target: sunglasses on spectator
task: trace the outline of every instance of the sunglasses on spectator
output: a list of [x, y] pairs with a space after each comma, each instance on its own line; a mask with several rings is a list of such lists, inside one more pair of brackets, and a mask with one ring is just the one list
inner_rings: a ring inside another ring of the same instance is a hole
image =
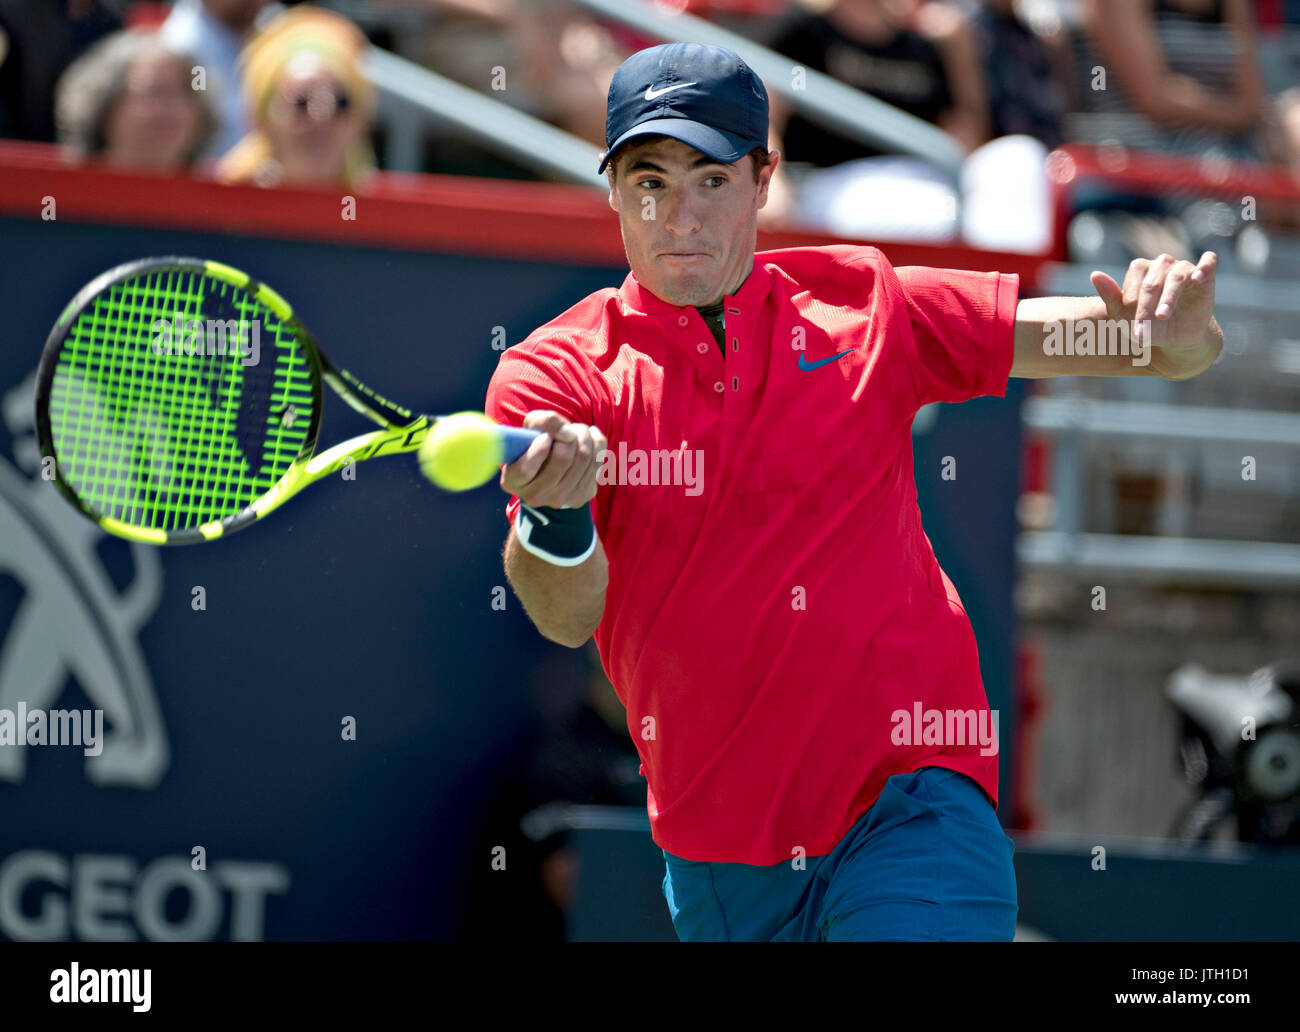
[[[314, 101], [319, 107], [323, 101], [321, 93], [314, 91], [291, 98], [290, 102], [298, 115], [306, 114], [312, 110]], [[350, 97], [345, 91], [334, 91], [330, 94], [333, 104], [331, 115], [347, 111], [350, 105]]]

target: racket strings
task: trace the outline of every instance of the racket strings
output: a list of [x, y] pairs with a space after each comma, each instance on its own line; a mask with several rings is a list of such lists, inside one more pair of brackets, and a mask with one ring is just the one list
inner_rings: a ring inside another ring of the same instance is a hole
[[[239, 514], [276, 484], [302, 452], [313, 426], [314, 380], [313, 365], [292, 331], [246, 291], [196, 270], [171, 268], [146, 272], [111, 286], [79, 313], [64, 340], [50, 393], [51, 433], [62, 477], [91, 511], [132, 525], [168, 531], [182, 531]], [[237, 338], [218, 350], [210, 329], [216, 321], [228, 328], [233, 319]], [[255, 356], [239, 348], [256, 331], [260, 345]]]

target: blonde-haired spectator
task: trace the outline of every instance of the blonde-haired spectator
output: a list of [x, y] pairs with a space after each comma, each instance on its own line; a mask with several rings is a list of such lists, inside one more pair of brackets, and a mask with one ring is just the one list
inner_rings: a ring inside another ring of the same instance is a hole
[[217, 177], [225, 183], [251, 183], [264, 186], [330, 184], [351, 187], [361, 185], [376, 165], [368, 136], [375, 107], [375, 90], [362, 71], [362, 58], [369, 41], [351, 21], [324, 9], [299, 5], [270, 21], [241, 54], [243, 93], [254, 129], [217, 163]]
[[69, 66], [55, 90], [55, 118], [59, 140], [76, 160], [94, 159], [115, 167], [146, 171], [175, 172], [195, 167], [215, 128], [215, 115], [204, 92], [191, 88], [192, 59], [169, 48], [155, 31], [124, 30], [105, 37]]

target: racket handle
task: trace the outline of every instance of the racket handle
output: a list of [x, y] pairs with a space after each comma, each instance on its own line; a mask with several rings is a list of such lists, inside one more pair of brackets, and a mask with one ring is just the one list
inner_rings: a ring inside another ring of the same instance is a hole
[[503, 450], [504, 464], [510, 464], [517, 460], [540, 434], [537, 430], [504, 426], [500, 428], [504, 446]]

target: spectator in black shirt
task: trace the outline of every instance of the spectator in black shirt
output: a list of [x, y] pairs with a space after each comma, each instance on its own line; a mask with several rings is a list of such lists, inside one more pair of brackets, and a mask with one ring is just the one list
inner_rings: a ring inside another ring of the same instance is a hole
[[0, 137], [47, 142], [55, 141], [54, 95], [57, 82], [70, 63], [99, 39], [121, 28], [125, 0], [0, 0]]
[[[774, 40], [772, 48], [796, 61], [800, 66], [818, 71], [944, 129], [968, 152], [988, 140], [988, 118], [982, 74], [968, 20], [956, 9], [944, 3], [915, 4], [912, 0], [837, 0], [824, 15], [802, 12]], [[883, 152], [809, 122], [797, 115], [789, 118], [782, 104], [773, 111], [773, 128], [787, 160], [827, 167]]]
[[1082, 30], [1076, 42], [1079, 110], [1068, 118], [1066, 127], [1071, 140], [1201, 156], [1211, 154], [1243, 161], [1262, 158], [1262, 134], [1267, 102], [1257, 51], [1253, 20], [1247, 0], [1082, 0]]
[[1023, 134], [1037, 139], [1050, 149], [1062, 143], [1061, 121], [1068, 108], [1066, 84], [1069, 80], [1070, 56], [1065, 32], [1059, 23], [1050, 30], [1026, 22], [1017, 11], [1015, 0], [981, 0], [974, 16], [974, 26], [979, 48], [984, 58], [993, 137]]
[[[823, 14], [801, 13], [776, 35], [773, 47], [797, 62], [790, 71], [819, 71], [944, 130], [967, 156], [958, 173], [917, 157], [887, 153], [798, 116], [772, 97], [773, 144], [785, 157], [772, 181], [763, 221], [787, 221], [857, 239], [902, 239], [948, 242], [961, 238], [977, 246], [1029, 251], [1041, 251], [1051, 236], [1050, 204], [1043, 167], [1047, 149], [1040, 136], [1052, 137], [1055, 108], [1050, 97], [1015, 101], [1015, 88], [1036, 89], [1039, 77], [1052, 74], [1037, 66], [1028, 70], [1028, 81], [1015, 74], [1001, 78], [1001, 130], [1019, 130], [992, 141], [985, 65], [970, 18], [946, 0], [838, 0]], [[1035, 45], [1016, 21], [1007, 26], [993, 16], [982, 25], [1001, 45], [1001, 59], [1012, 61]]]
[[[821, 72], [943, 129], [967, 153], [988, 140], [989, 123], [982, 67], [968, 19], [959, 9], [941, 0], [920, 4], [915, 0], [836, 0], [825, 13], [799, 12], [777, 33], [771, 47], [793, 59], [792, 75], [802, 69]], [[793, 114], [772, 90], [771, 138], [786, 160], [773, 178], [763, 222], [787, 219], [845, 234], [878, 232], [922, 239], [947, 240], [953, 233], [956, 207], [950, 178], [912, 159], [888, 157], [881, 150]], [[865, 209], [858, 194], [863, 191], [878, 199]], [[818, 176], [816, 169], [838, 170]]]

